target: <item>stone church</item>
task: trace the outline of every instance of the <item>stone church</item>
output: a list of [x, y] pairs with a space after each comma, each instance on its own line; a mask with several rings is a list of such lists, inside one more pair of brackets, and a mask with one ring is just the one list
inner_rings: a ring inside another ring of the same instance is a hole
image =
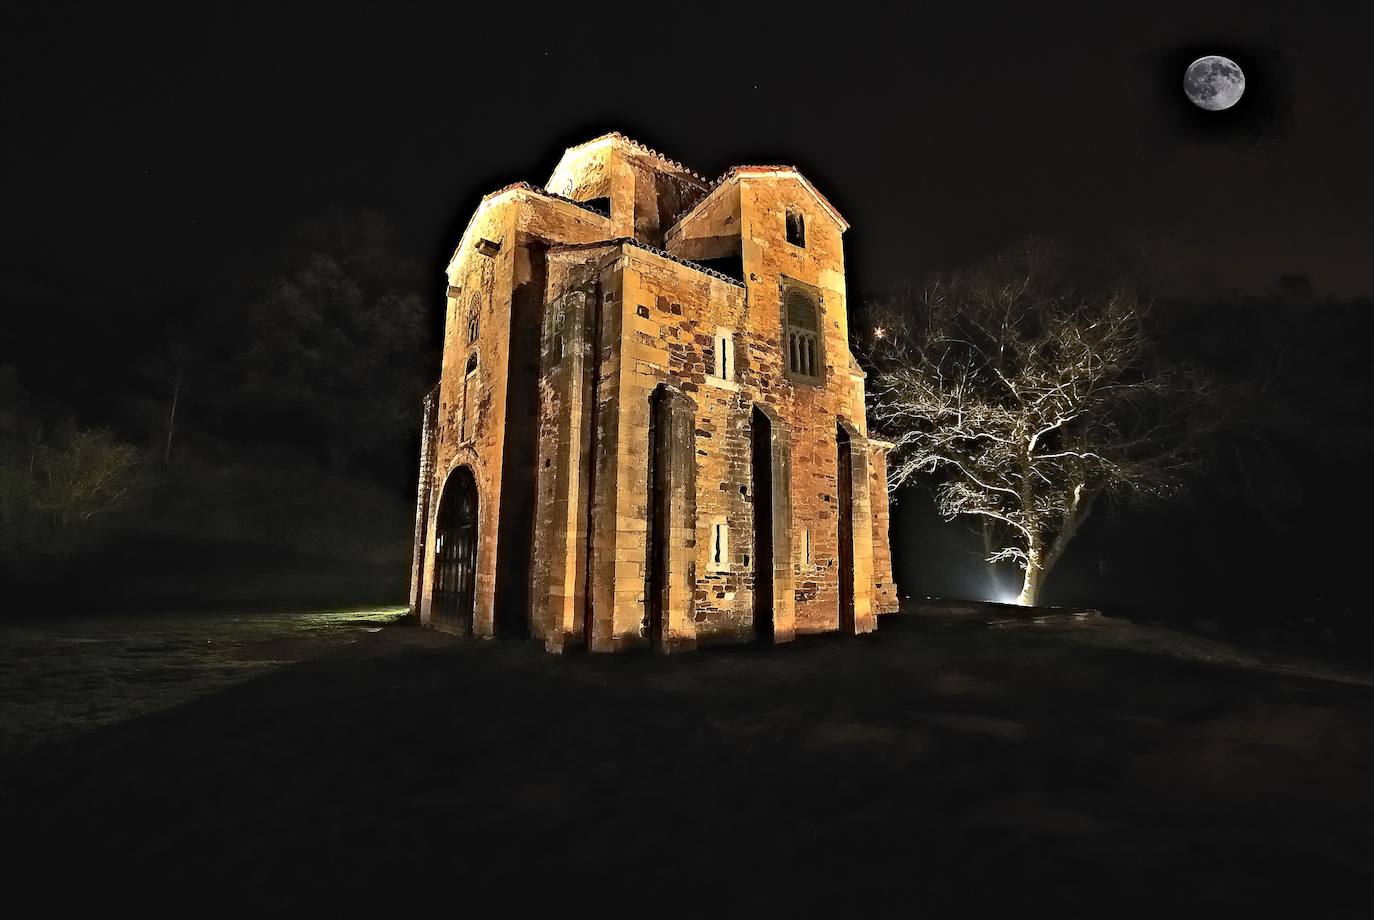
[[789, 165], [738, 166], [711, 182], [638, 142], [614, 132], [567, 150], [546, 185], [514, 184], [482, 198], [448, 266], [447, 309], [441, 379], [425, 401], [411, 600], [425, 625], [472, 636], [533, 636], [551, 651], [685, 650], [721, 642], [783, 642], [804, 633], [871, 631], [878, 615], [898, 609], [890, 556], [884, 443], [867, 437], [863, 373], [849, 349], [841, 214], [806, 177]]

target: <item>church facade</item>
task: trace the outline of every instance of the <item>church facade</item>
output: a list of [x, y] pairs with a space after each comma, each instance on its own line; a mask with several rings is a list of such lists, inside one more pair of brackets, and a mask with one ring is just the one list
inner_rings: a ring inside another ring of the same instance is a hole
[[410, 599], [426, 626], [471, 635], [536, 637], [551, 651], [684, 650], [720, 642], [783, 642], [803, 633], [872, 631], [878, 615], [898, 608], [889, 550], [885, 444], [867, 437], [863, 373], [849, 349], [842, 236], [847, 222], [816, 188], [792, 166], [741, 166], [710, 182], [634, 140], [612, 133], [567, 150], [544, 189], [517, 183], [482, 199], [449, 263], [441, 381], [426, 397]]

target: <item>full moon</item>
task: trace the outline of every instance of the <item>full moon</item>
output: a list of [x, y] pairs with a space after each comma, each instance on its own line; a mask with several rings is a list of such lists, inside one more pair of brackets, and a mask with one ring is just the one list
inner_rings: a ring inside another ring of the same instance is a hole
[[1198, 59], [1187, 68], [1183, 82], [1186, 94], [1193, 104], [1208, 111], [1221, 111], [1229, 108], [1237, 103], [1245, 90], [1245, 77], [1240, 67], [1228, 58], [1215, 55], [1210, 55]]

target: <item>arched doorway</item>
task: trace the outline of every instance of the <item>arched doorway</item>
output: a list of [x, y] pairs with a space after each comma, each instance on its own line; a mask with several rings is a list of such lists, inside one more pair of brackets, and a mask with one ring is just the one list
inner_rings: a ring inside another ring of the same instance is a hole
[[439, 506], [436, 525], [434, 589], [431, 610], [431, 624], [437, 628], [466, 635], [472, 634], [475, 599], [475, 577], [477, 546], [478, 493], [471, 469], [463, 466], [455, 469], [448, 479]]
[[751, 454], [753, 519], [754, 597], [753, 611], [755, 638], [759, 643], [771, 643], [774, 639], [774, 529], [772, 425], [767, 415], [755, 405], [751, 414]]

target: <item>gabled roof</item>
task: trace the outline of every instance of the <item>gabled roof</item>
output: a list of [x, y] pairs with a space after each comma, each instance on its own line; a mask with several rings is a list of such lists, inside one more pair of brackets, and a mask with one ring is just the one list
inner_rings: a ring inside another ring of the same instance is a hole
[[706, 196], [679, 218], [668, 232], [670, 233], [687, 220], [717, 194], [719, 190], [736, 182], [742, 177], [756, 176], [763, 177], [784, 177], [796, 179], [813, 197], [817, 202], [840, 226], [842, 231], [849, 229], [849, 224], [836, 208], [828, 200], [795, 166], [783, 165], [743, 165], [733, 167], [712, 183]]
[[586, 148], [605, 143], [617, 143], [625, 146], [640, 154], [652, 159], [667, 167], [672, 171], [704, 188], [709, 184], [705, 178], [681, 163], [668, 157], [656, 150], [619, 132], [612, 131], [566, 149], [551, 177], [550, 182], [563, 166], [563, 162], [570, 156]]
[[745, 287], [743, 281], [707, 267], [697, 262], [679, 257], [665, 250], [648, 244], [631, 237], [617, 237], [612, 239], [574, 243], [558, 244], [550, 247], [550, 251], [574, 251], [599, 247], [608, 247], [629, 246], [655, 255], [665, 260], [691, 269], [735, 287]]
[[[643, 144], [618, 132], [609, 132], [590, 140], [567, 148], [554, 172], [555, 177], [570, 155], [597, 144], [612, 143], [623, 145], [646, 157], [652, 158], [691, 183], [700, 187], [706, 193], [667, 230], [671, 233], [696, 213], [722, 189], [736, 182], [742, 177], [783, 177], [796, 179], [814, 198], [819, 205], [846, 231], [850, 225], [839, 212], [794, 165], [745, 165], [733, 167], [711, 183], [682, 164]], [[513, 183], [483, 197], [476, 208], [448, 265], [460, 254], [478, 214], [496, 200], [512, 193], [528, 193], [562, 201], [605, 217], [597, 208], [522, 181]], [[695, 268], [702, 268], [694, 263], [684, 262]], [[641, 246], [654, 251], [653, 247]]]

